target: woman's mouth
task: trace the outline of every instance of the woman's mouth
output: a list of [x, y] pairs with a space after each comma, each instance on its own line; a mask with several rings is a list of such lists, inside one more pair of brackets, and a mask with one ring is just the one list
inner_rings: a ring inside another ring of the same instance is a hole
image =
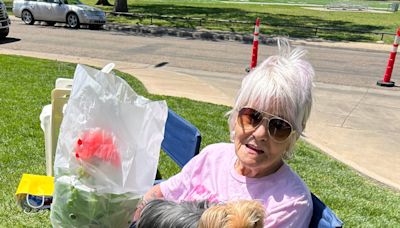
[[260, 154], [264, 153], [264, 151], [260, 149], [259, 149], [253, 145], [247, 144], [246, 143], [246, 147], [252, 151], [258, 154]]

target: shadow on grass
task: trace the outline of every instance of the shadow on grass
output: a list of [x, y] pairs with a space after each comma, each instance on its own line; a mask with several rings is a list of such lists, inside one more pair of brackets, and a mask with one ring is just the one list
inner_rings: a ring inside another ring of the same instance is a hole
[[[300, 38], [308, 38], [317, 36], [332, 40], [367, 41], [373, 40], [374, 32], [385, 29], [385, 26], [377, 26], [358, 24], [341, 20], [325, 20], [318, 17], [310, 16], [303, 16], [280, 14], [275, 14], [251, 12], [235, 8], [208, 8], [203, 5], [199, 5], [199, 7], [167, 4], [131, 5], [129, 7], [129, 13], [152, 14], [173, 16], [181, 18], [202, 18], [206, 20], [202, 23], [187, 20], [186, 22], [181, 20], [168, 20], [169, 26], [194, 28], [199, 26], [203, 28], [212, 29], [222, 29], [237, 32], [253, 32], [253, 25], [228, 22], [227, 23], [212, 21], [215, 20], [248, 21], [248, 22], [255, 21], [255, 17], [259, 17], [265, 26], [261, 27], [260, 33], [278, 35], [287, 35]], [[317, 35], [314, 27], [319, 27]], [[335, 29], [336, 30], [326, 30], [320, 28]]]

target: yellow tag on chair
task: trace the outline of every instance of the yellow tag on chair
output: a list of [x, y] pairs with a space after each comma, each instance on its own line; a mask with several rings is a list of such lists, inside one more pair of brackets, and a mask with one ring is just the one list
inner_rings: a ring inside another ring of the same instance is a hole
[[50, 176], [46, 176], [29, 174], [23, 174], [17, 190], [15, 195], [22, 194], [29, 194], [39, 196], [51, 196], [53, 195], [54, 187], [54, 177]]

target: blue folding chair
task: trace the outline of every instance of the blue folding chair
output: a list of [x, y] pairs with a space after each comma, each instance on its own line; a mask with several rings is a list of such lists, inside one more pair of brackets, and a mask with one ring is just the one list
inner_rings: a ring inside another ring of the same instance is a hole
[[[189, 160], [199, 153], [199, 151], [201, 140], [201, 136], [199, 130], [194, 126], [176, 113], [169, 109], [165, 129], [164, 139], [161, 146], [169, 157], [182, 168]], [[313, 208], [314, 208], [311, 222], [309, 227], [314, 228], [331, 228], [342, 227], [343, 223], [333, 212], [333, 211], [312, 193]], [[155, 183], [161, 182], [163, 180], [156, 180]]]
[[[165, 126], [164, 138], [162, 142], [161, 147], [166, 154], [181, 168], [192, 158], [199, 153], [200, 146], [201, 142], [201, 136], [199, 130], [193, 125], [170, 109], [168, 109], [168, 114]], [[163, 181], [161, 176], [158, 170], [157, 171], [156, 179], [154, 183], [155, 185]]]
[[164, 139], [161, 145], [162, 149], [182, 168], [189, 160], [199, 153], [200, 145], [201, 141], [201, 137], [200, 133], [197, 128], [174, 112], [169, 108], [165, 128]]
[[317, 197], [312, 193], [311, 193], [313, 204], [313, 213], [310, 224], [309, 228], [326, 228], [341, 227], [343, 226], [343, 222], [336, 216], [332, 210], [328, 207]]

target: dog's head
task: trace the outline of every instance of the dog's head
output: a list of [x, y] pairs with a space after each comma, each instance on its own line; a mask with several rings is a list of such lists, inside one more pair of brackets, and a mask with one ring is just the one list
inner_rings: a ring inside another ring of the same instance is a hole
[[262, 228], [265, 212], [263, 205], [259, 201], [245, 200], [239, 200], [241, 201], [229, 202], [225, 204], [218, 205], [211, 207], [204, 212], [201, 217], [199, 223], [199, 228], [211, 228], [215, 227], [230, 228]]

